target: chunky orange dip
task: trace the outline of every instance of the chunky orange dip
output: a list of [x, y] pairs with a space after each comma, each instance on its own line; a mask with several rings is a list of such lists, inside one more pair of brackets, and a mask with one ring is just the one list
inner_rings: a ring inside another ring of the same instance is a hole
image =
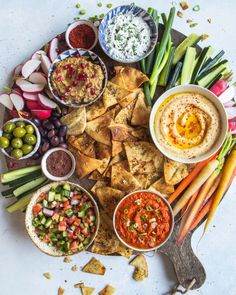
[[166, 203], [162, 199], [152, 192], [136, 192], [126, 198], [122, 201], [117, 209], [115, 216], [115, 227], [121, 239], [127, 244], [135, 248], [142, 249], [148, 249], [153, 248], [163, 243], [167, 238], [171, 230], [172, 224], [172, 220], [170, 210]]

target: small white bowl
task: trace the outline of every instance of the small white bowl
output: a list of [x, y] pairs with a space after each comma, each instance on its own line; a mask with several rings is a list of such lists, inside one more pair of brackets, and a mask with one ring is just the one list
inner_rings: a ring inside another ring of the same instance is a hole
[[[91, 21], [85, 20], [79, 20], [70, 24], [66, 31], [65, 38], [67, 45], [72, 49], [76, 48], [72, 46], [69, 39], [70, 32], [76, 27], [79, 25], [85, 24], [92, 28], [95, 34], [95, 40], [93, 44], [90, 48], [82, 48], [87, 50], [92, 50], [96, 45], [98, 41], [98, 30]], [[83, 47], [79, 47], [81, 48]]]
[[[149, 122], [149, 127], [152, 139], [157, 148], [167, 157], [175, 161], [186, 163], [197, 163], [206, 160], [218, 151], [222, 145], [225, 139], [226, 134], [228, 129], [228, 122], [226, 113], [223, 105], [217, 97], [212, 92], [205, 88], [195, 85], [183, 85], [177, 86], [163, 93], [158, 99], [155, 103], [151, 111]], [[220, 134], [217, 140], [210, 150], [204, 154], [193, 158], [187, 158], [179, 157], [168, 151], [158, 142], [156, 135], [154, 126], [156, 113], [160, 105], [169, 97], [174, 94], [180, 93], [182, 92], [194, 92], [202, 95], [212, 102], [217, 109], [219, 113], [221, 120], [221, 127]]]
[[[138, 190], [128, 194], [120, 200], [115, 209], [113, 216], [113, 227], [117, 237], [125, 246], [129, 248], [135, 250], [133, 251], [144, 252], [153, 251], [159, 248], [165, 244], [168, 240], [172, 234], [174, 227], [174, 216], [173, 211], [170, 205], [166, 199], [162, 196], [156, 192], [152, 190]], [[120, 236], [116, 229], [115, 222], [115, 216], [118, 209], [121, 203], [131, 195], [132, 195], [139, 192], [149, 192], [156, 195], [168, 206], [171, 217], [171, 228], [169, 233], [165, 240], [162, 243], [155, 247], [146, 249], [142, 249], [133, 247], [126, 243]]]
[[[2, 153], [8, 157], [15, 160], [23, 160], [32, 157], [37, 151], [40, 145], [41, 140], [41, 136], [39, 131], [37, 127], [34, 123], [29, 120], [22, 118], [16, 118], [9, 120], [6, 122], [4, 124], [2, 128], [9, 122], [13, 122], [15, 123], [19, 121], [21, 121], [25, 122], [25, 123], [33, 126], [34, 128], [37, 141], [35, 147], [34, 145], [34, 149], [28, 154], [20, 158], [21, 159], [16, 159], [9, 154], [7, 152], [4, 148], [1, 148]], [[0, 136], [2, 136], [3, 132], [3, 128], [1, 131], [0, 129]]]
[[[42, 158], [41, 165], [43, 173], [47, 178], [53, 181], [64, 181], [69, 179], [73, 174], [75, 170], [76, 164], [76, 163], [75, 159], [73, 155], [69, 150], [63, 148], [57, 147], [59, 148], [53, 148], [47, 151]], [[70, 172], [66, 175], [62, 177], [58, 177], [53, 175], [48, 172], [47, 167], [46, 161], [50, 154], [57, 151], [62, 151], [67, 153], [70, 157], [72, 161], [72, 167]]]

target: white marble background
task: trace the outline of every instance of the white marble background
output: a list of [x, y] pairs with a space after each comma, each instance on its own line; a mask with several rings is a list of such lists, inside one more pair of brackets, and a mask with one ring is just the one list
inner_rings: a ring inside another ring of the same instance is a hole
[[[32, 243], [24, 230], [24, 214], [9, 215], [4, 209], [9, 202], [1, 198], [0, 205], [0, 294], [5, 295], [17, 294], [22, 295], [50, 295], [57, 294], [58, 286], [66, 288], [66, 295], [79, 294], [79, 290], [73, 288], [73, 284], [83, 281], [87, 285], [96, 287], [96, 293], [109, 283], [118, 289], [116, 294], [127, 295], [154, 295], [165, 294], [176, 284], [176, 278], [171, 264], [168, 259], [160, 254], [153, 256], [147, 255], [149, 270], [149, 278], [139, 284], [132, 279], [133, 269], [123, 257], [108, 257], [96, 255], [107, 267], [106, 275], [102, 277], [81, 272], [71, 272], [71, 266], [77, 264], [80, 268], [94, 255], [87, 253], [74, 256], [71, 264], [64, 264], [61, 258], [52, 258], [42, 254]], [[78, 11], [75, 7], [76, 1], [72, 0], [47, 0], [41, 1], [31, 0], [0, 0], [0, 90], [7, 83], [11, 72], [15, 65], [27, 59], [32, 53], [57, 34], [65, 30], [68, 23], [72, 22]], [[207, 276], [206, 284], [200, 289], [189, 293], [192, 294], [217, 295], [223, 294], [232, 295], [236, 294], [236, 223], [235, 219], [236, 203], [236, 182], [234, 182], [226, 197], [220, 206], [207, 233], [196, 250], [196, 246], [201, 234], [202, 227], [194, 234], [192, 244], [206, 270]], [[198, 0], [192, 1], [187, 1], [191, 6], [199, 4], [201, 8], [199, 12], [194, 12], [190, 9], [184, 13], [184, 19], [175, 18], [174, 28], [188, 34], [192, 31], [200, 33], [208, 33], [211, 37], [204, 43], [213, 45], [217, 49], [224, 49], [234, 71], [236, 71], [236, 36], [235, 32], [236, 24], [235, 16], [236, 8], [236, 0]], [[172, 1], [160, 0], [136, 0], [135, 3], [144, 7], [153, 6], [161, 12], [168, 12]], [[86, 10], [89, 15], [97, 14], [97, 9], [101, 13], [107, 10], [105, 6], [110, 0], [103, 1], [103, 8], [98, 8], [96, 0], [80, 0], [81, 7]], [[191, 30], [185, 22], [187, 18], [193, 18], [199, 25]], [[43, 276], [43, 272], [51, 272], [52, 278], [49, 282]], [[120, 1], [112, 0], [113, 6], [130, 2], [128, 1]], [[4, 162], [1, 158], [1, 171], [5, 171]], [[212, 25], [207, 22], [208, 18], [212, 18]], [[176, 6], [180, 1], [175, 1]]]

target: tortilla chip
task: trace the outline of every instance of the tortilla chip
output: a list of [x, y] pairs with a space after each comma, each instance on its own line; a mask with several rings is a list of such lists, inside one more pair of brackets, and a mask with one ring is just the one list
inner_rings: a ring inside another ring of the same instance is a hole
[[124, 145], [127, 157], [129, 164], [130, 170], [133, 174], [137, 173], [138, 174], [144, 174], [142, 173], [148, 174], [160, 171], [162, 169], [163, 161], [163, 156], [159, 151], [152, 143], [146, 142], [125, 142]]
[[130, 104], [125, 107], [121, 109], [115, 117], [114, 122], [120, 124], [128, 124], [130, 122], [134, 106], [136, 101], [134, 99]]
[[111, 219], [113, 216], [114, 211], [117, 205], [124, 195], [124, 192], [121, 191], [113, 188], [111, 187], [105, 186], [107, 187], [101, 187], [96, 189], [95, 193], [98, 199], [104, 210]]
[[150, 186], [149, 189], [153, 190], [158, 193], [160, 193], [163, 197], [167, 197], [175, 191], [174, 186], [172, 185], [167, 184], [165, 181], [164, 177], [162, 177], [159, 179]]
[[135, 102], [137, 98], [140, 93], [140, 92], [144, 91], [140, 88], [136, 89], [129, 94], [123, 98], [118, 100], [119, 106], [120, 104], [123, 108], [128, 106], [129, 105], [133, 102], [135, 103]]
[[83, 286], [81, 287], [82, 295], [92, 295], [95, 289], [96, 288], [85, 286]]
[[103, 175], [105, 176], [107, 171], [108, 171], [110, 167], [116, 163], [117, 163], [123, 160], [122, 154], [121, 153], [112, 158], [107, 168], [104, 172]]
[[98, 100], [100, 101], [96, 102], [93, 104], [86, 107], [86, 115], [87, 121], [89, 121], [93, 120], [98, 117], [104, 114], [107, 110], [107, 109], [104, 105], [102, 100]]
[[91, 193], [92, 191], [95, 195], [95, 192], [97, 188], [106, 186], [108, 184], [107, 181], [103, 180], [98, 180], [95, 184], [91, 189]]
[[96, 181], [104, 179], [103, 178], [102, 174], [101, 174], [97, 171], [99, 170], [95, 170], [90, 174], [91, 175], [87, 178], [91, 180], [96, 180]]
[[95, 145], [96, 154], [98, 159], [102, 159], [106, 158], [111, 157], [111, 146], [106, 145], [99, 142], [96, 142]]
[[78, 137], [73, 136], [69, 136], [68, 139], [68, 143], [73, 147], [77, 149], [84, 154], [90, 157], [95, 158], [95, 156], [94, 139], [93, 139], [85, 133], [84, 133]]
[[101, 166], [97, 168], [98, 172], [101, 174], [103, 174], [106, 169], [107, 168], [110, 161], [110, 157], [106, 158], [105, 158], [101, 160], [102, 162]]
[[124, 150], [123, 143], [119, 141], [116, 141], [112, 140], [112, 157], [113, 157], [119, 154], [120, 153]]
[[80, 179], [84, 178], [87, 175], [93, 171], [99, 168], [102, 164], [102, 160], [98, 160], [94, 158], [89, 157], [83, 154], [79, 151], [76, 154], [76, 171], [79, 178]]
[[182, 180], [189, 174], [187, 165], [183, 163], [178, 162], [165, 158], [164, 163], [164, 174], [166, 184], [175, 185], [177, 184]]
[[112, 121], [112, 120], [114, 116], [114, 110], [110, 110], [103, 115], [87, 123], [86, 126], [85, 132], [91, 137], [95, 140], [102, 143], [110, 146], [111, 144], [111, 136], [110, 131], [108, 127]]
[[139, 127], [136, 129], [132, 127], [125, 124], [119, 124], [111, 123], [109, 127], [110, 130], [112, 135], [112, 140], [117, 141], [137, 141], [146, 139], [147, 136], [145, 128]]
[[105, 267], [100, 261], [93, 257], [94, 258], [91, 258], [89, 262], [82, 268], [83, 273], [84, 272], [100, 275], [104, 275], [106, 271], [106, 269]]
[[145, 256], [140, 254], [141, 255], [137, 255], [129, 264], [133, 266], [135, 266], [135, 270], [133, 274], [133, 278], [137, 281], [141, 281], [145, 278], [148, 277], [148, 267]]
[[116, 289], [110, 285], [107, 285], [107, 286], [97, 294], [102, 295], [111, 295], [115, 293]]
[[106, 88], [103, 95], [103, 103], [106, 108], [108, 108], [116, 104], [117, 104], [117, 99], [119, 99], [119, 100], [128, 95], [130, 92], [123, 88], [118, 85], [115, 84], [110, 81], [108, 81]]
[[79, 135], [83, 133], [86, 127], [86, 112], [85, 107], [80, 107], [82, 108], [74, 108], [71, 112], [64, 116], [60, 119], [62, 123], [68, 127], [67, 134], [68, 135]]
[[138, 97], [135, 105], [133, 111], [132, 115], [131, 122], [132, 125], [136, 125], [146, 127], [148, 126], [149, 122], [150, 111], [151, 109], [146, 106], [144, 93], [142, 92], [141, 91], [138, 95]]
[[113, 165], [111, 169], [111, 186], [125, 192], [130, 192], [138, 189], [141, 187], [137, 179], [129, 172], [118, 165]]
[[133, 252], [133, 250], [128, 248], [126, 248], [123, 246], [119, 248], [119, 249], [116, 253], [128, 259], [132, 256]]

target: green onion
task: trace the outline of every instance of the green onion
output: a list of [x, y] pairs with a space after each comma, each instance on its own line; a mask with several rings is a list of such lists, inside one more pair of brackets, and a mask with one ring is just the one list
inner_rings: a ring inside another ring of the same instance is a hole
[[96, 5], [98, 5], [98, 7], [102, 7], [102, 3], [100, 2]]
[[105, 14], [103, 13], [99, 15], [99, 18], [102, 19], [105, 17]]
[[146, 205], [146, 210], [149, 211], [147, 212], [152, 211], [152, 207], [148, 205]]
[[111, 4], [107, 4], [106, 7], [110, 9], [111, 7], [112, 9], [112, 4], [110, 3]]
[[127, 214], [128, 213], [128, 209], [124, 209], [124, 213]]
[[81, 10], [80, 13], [81, 15], [85, 15], [86, 14], [86, 10]]
[[78, 16], [73, 18], [75, 19], [73, 20], [80, 20], [80, 17]]
[[197, 23], [192, 23], [191, 25], [190, 23], [190, 28], [193, 28], [197, 26], [199, 24]]
[[198, 5], [196, 5], [191, 9], [196, 12], [199, 11], [200, 11], [200, 6]]
[[80, 8], [81, 5], [78, 3], [76, 4], [76, 8]]

